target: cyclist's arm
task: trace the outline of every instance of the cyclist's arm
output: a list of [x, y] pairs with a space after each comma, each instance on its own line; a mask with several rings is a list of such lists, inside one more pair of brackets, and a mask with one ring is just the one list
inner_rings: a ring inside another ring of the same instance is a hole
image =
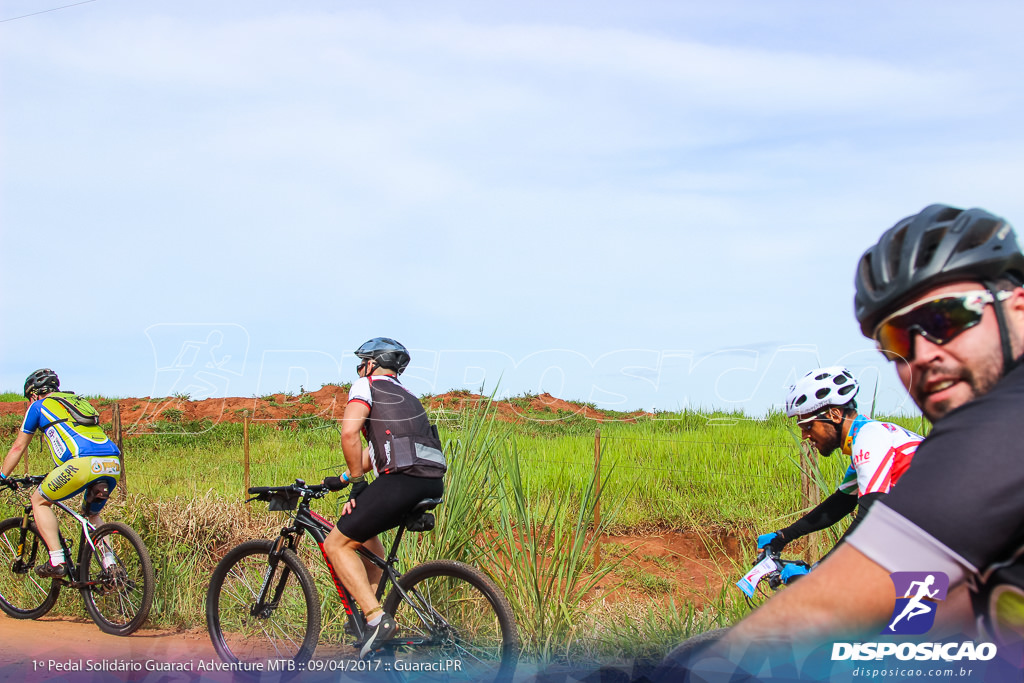
[[820, 640], [823, 634], [837, 636], [879, 632], [891, 615], [895, 604], [894, 586], [887, 571], [850, 544], [842, 544], [831, 556], [805, 577], [774, 596], [755, 612], [732, 628], [723, 642], [723, 646], [742, 646], [752, 641], [777, 641], [780, 636], [796, 639]]
[[27, 450], [33, 436], [31, 433], [19, 432], [4, 461], [2, 467], [2, 473], [6, 476], [12, 473], [23, 455]]
[[848, 494], [837, 490], [817, 506], [791, 525], [780, 530], [784, 540], [789, 542], [808, 534], [832, 526], [853, 512], [857, 505], [857, 496]]
[[857, 510], [853, 520], [844, 534], [845, 537], [852, 533], [866, 516], [868, 511], [875, 502], [886, 498], [888, 494], [879, 492], [860, 496], [856, 503]]
[[820, 561], [830, 556], [841, 543], [845, 541], [858, 526], [865, 517], [867, 511], [875, 501], [886, 497], [888, 494], [878, 493], [862, 496], [858, 499], [856, 504], [858, 508], [856, 515], [853, 515], [853, 520], [831, 550], [823, 556]]
[[342, 421], [341, 435], [342, 447], [348, 469], [351, 477], [357, 477], [369, 471], [366, 467], [368, 458], [364, 457], [364, 451], [360, 434], [364, 423], [370, 412], [370, 407], [361, 401], [352, 401], [347, 404]]

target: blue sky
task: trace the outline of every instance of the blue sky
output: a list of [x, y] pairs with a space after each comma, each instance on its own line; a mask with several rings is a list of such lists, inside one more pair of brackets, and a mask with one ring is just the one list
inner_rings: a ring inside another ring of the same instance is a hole
[[892, 223], [934, 202], [983, 207], [1024, 225], [1021, 41], [1024, 5], [1012, 2], [632, 2], [220, 2], [99, 0], [22, 18], [66, 3], [35, 0], [0, 1], [0, 314], [0, 387], [17, 390], [30, 370], [52, 366], [71, 390], [112, 395], [251, 396], [353, 379], [353, 349], [371, 336], [393, 336], [415, 352], [405, 382], [419, 394], [464, 388], [514, 394], [543, 391], [616, 409], [724, 408], [756, 414], [782, 402], [785, 384], [818, 364], [848, 363], [883, 409], [911, 411], [893, 373], [860, 335], [852, 314], [852, 274], [859, 255]]

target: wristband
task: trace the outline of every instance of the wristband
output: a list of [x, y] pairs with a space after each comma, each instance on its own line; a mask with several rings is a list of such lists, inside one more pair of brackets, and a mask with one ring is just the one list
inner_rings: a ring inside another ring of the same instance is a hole
[[348, 476], [348, 481], [353, 484], [363, 482], [365, 482], [365, 473], [355, 477]]

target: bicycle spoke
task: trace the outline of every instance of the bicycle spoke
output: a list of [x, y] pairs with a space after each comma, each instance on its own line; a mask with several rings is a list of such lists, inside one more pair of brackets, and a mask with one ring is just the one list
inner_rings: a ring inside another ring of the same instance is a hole
[[25, 619], [34, 619], [48, 612], [56, 600], [60, 589], [60, 582], [41, 579], [35, 574], [34, 567], [42, 557], [45, 562], [48, 557], [44, 543], [36, 532], [33, 524], [25, 534], [22, 548], [21, 518], [11, 518], [0, 523], [0, 608], [11, 617]]
[[393, 644], [405, 660], [458, 662], [451, 671], [431, 671], [440, 679], [459, 678], [474, 680], [490, 680], [510, 676], [515, 664], [518, 639], [514, 620], [507, 602], [494, 585], [477, 570], [456, 562], [436, 561], [414, 568], [400, 581], [407, 595], [404, 600], [395, 592], [389, 595], [387, 603], [394, 613], [400, 628]]
[[[28, 567], [29, 571], [25, 575], [25, 590], [28, 594], [37, 592], [41, 595], [48, 592], [50, 581], [39, 578], [34, 571], [34, 567]], [[0, 560], [6, 566], [12, 566], [20, 558], [16, 547], [6, 535], [2, 539], [3, 550], [0, 553]]]
[[135, 531], [123, 523], [115, 522], [102, 525], [92, 534], [95, 551], [87, 553], [85, 572], [91, 585], [83, 594], [89, 614], [104, 631], [118, 635], [126, 635], [138, 629], [148, 616], [154, 589], [153, 571], [145, 547]]

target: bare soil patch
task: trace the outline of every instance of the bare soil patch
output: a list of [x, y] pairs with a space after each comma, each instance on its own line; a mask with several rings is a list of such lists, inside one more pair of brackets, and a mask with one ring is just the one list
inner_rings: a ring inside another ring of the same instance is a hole
[[[341, 419], [348, 399], [347, 388], [327, 384], [318, 390], [297, 395], [277, 394], [260, 397], [238, 397], [212, 398], [196, 401], [181, 397], [145, 397], [93, 401], [103, 423], [111, 423], [114, 403], [118, 404], [125, 432], [146, 431], [146, 425], [160, 421], [183, 422], [208, 420], [214, 423], [243, 421], [246, 413], [252, 420], [282, 423], [285, 427], [290, 420], [312, 417], [327, 419]], [[568, 415], [577, 415], [599, 422], [610, 420], [631, 421], [646, 413], [641, 411], [625, 414], [599, 410], [587, 405], [563, 400], [544, 393], [539, 395], [494, 402], [493, 406], [498, 419], [510, 422], [523, 422], [529, 413], [531, 420], [539, 420], [538, 415], [550, 414], [552, 420], [564, 419]], [[487, 397], [463, 391], [454, 391], [422, 399], [429, 410], [446, 410], [456, 412], [481, 406], [488, 401]], [[0, 402], [0, 416], [23, 414], [27, 406], [26, 402]]]

